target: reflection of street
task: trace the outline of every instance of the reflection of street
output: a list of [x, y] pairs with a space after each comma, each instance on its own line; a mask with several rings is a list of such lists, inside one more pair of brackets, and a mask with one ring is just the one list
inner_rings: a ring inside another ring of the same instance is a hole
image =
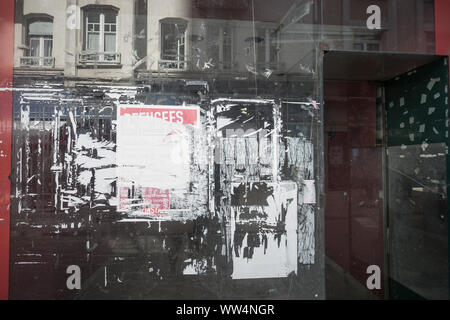
[[75, 163], [78, 175], [77, 180], [79, 184], [79, 192], [81, 199], [90, 203], [92, 207], [109, 205], [113, 207], [117, 205], [116, 190], [116, 181], [117, 177], [116, 162], [115, 143], [110, 141], [95, 141], [89, 133], [83, 133], [78, 136], [75, 149]]
[[[16, 287], [15, 297], [63, 298], [72, 297], [73, 293], [66, 290], [66, 266], [74, 264], [79, 265], [82, 273], [82, 289], [75, 297], [84, 298], [114, 297], [125, 299], [130, 297], [155, 299], [172, 298], [182, 294], [168, 284], [175, 282], [192, 282], [192, 286], [198, 285], [203, 280], [183, 279], [183, 276], [216, 276], [216, 270], [226, 273], [227, 259], [222, 250], [222, 230], [217, 222], [202, 218], [184, 223], [180, 222], [118, 221], [118, 217], [113, 218], [110, 214], [86, 207], [81, 207], [76, 217], [52, 218], [52, 226], [39, 229], [32, 225], [22, 226], [16, 229], [27, 236], [16, 238], [15, 244], [17, 254], [14, 258], [14, 272], [12, 279]], [[59, 225], [59, 231], [51, 231], [58, 226], [56, 220], [64, 220]], [[76, 221], [82, 221], [80, 226]], [[166, 288], [172, 288], [170, 293]]]
[[[112, 128], [111, 117], [100, 122], [80, 109], [58, 109], [51, 107], [51, 121], [39, 120], [30, 121], [30, 114], [27, 108], [20, 110], [21, 122], [15, 129], [16, 145], [26, 160], [19, 163], [21, 176], [17, 176], [16, 184], [17, 196], [15, 200], [12, 241], [12, 283], [15, 298], [69, 298], [76, 294], [66, 289], [66, 267], [72, 265], [80, 266], [82, 274], [82, 291], [77, 293], [80, 298], [110, 296], [126, 298], [130, 295], [146, 294], [146, 298], [174, 297], [178, 292], [166, 293], [167, 284], [183, 276], [206, 276], [216, 273], [218, 269], [226, 269], [228, 259], [223, 237], [226, 233], [217, 220], [203, 217], [183, 222], [144, 220], [117, 213], [117, 180], [115, 135], [104, 128]], [[154, 190], [146, 190], [156, 199], [164, 202], [164, 194], [155, 194]], [[28, 165], [33, 162], [43, 165], [36, 168]], [[145, 288], [137, 289], [144, 284]]]
[[[32, 296], [54, 298], [78, 297], [151, 298], [197, 297], [210, 298], [220, 295], [234, 297], [245, 293], [234, 291], [235, 285], [244, 285], [248, 281], [257, 281], [272, 289], [275, 277], [281, 283], [295, 277], [297, 270], [297, 236], [299, 199], [306, 203], [309, 193], [304, 172], [289, 170], [293, 164], [306, 170], [312, 163], [308, 149], [309, 144], [297, 138], [278, 140], [274, 134], [274, 125], [280, 121], [279, 107], [264, 103], [262, 108], [248, 102], [243, 108], [231, 108], [218, 125], [235, 126], [235, 117], [255, 133], [263, 126], [269, 136], [241, 137], [222, 137], [220, 153], [224, 163], [210, 164], [215, 152], [206, 145], [218, 128], [204, 119], [205, 111], [197, 112], [202, 125], [196, 126], [189, 124], [182, 127], [183, 139], [175, 139], [173, 128], [181, 124], [159, 119], [154, 121], [133, 119], [120, 130], [129, 129], [124, 142], [117, 129], [122, 120], [114, 120], [118, 108], [90, 108], [77, 105], [66, 107], [51, 107], [44, 121], [31, 115], [27, 106], [20, 105], [15, 145], [20, 155], [15, 178], [16, 194], [13, 219], [12, 254], [14, 296], [18, 298]], [[82, 291], [70, 292], [66, 286], [66, 267], [78, 264], [82, 273]], [[170, 146], [180, 140], [187, 146], [180, 163], [170, 163]], [[176, 288], [183, 284], [183, 288], [200, 286], [197, 293], [179, 292]], [[279, 177], [278, 168], [281, 164], [286, 168]], [[121, 203], [134, 210], [123, 210]], [[125, 155], [126, 161], [121, 163], [118, 158]]]

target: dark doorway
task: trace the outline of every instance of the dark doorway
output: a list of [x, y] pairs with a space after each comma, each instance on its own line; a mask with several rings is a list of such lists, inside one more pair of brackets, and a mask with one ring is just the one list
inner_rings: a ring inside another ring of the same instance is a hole
[[[446, 142], [448, 135], [448, 70], [446, 59], [431, 55], [367, 53], [359, 52], [326, 52], [324, 58], [324, 86], [325, 118], [324, 129], [326, 206], [325, 211], [326, 265], [326, 290], [328, 299], [439, 298], [448, 299], [448, 257], [447, 170]], [[380, 289], [368, 290], [367, 279], [372, 275], [367, 273], [369, 266], [378, 266], [381, 273]]]

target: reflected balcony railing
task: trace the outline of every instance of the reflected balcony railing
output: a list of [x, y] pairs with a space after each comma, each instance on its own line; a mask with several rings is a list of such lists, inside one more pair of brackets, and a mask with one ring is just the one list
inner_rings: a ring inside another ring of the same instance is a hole
[[179, 57], [175, 55], [171, 56], [172, 55], [163, 55], [162, 59], [158, 60], [158, 70], [163, 71], [186, 71], [190, 68], [195, 70], [199, 69], [206, 70], [211, 69], [216, 70], [220, 69], [221, 70], [232, 70], [234, 66], [231, 61], [224, 61], [216, 62], [212, 61], [207, 63], [203, 62], [197, 65], [182, 56]]
[[165, 54], [166, 55], [162, 55], [162, 57], [158, 62], [158, 70], [164, 70], [162, 71], [170, 70], [174, 70], [172, 71], [178, 70], [182, 71], [187, 69], [188, 63], [184, 56], [179, 55], [175, 55]]
[[78, 64], [93, 65], [116, 65], [121, 64], [121, 54], [116, 52], [98, 52], [94, 53], [91, 52], [87, 53], [80, 53], [78, 57]]
[[25, 57], [20, 57], [20, 65], [21, 67], [32, 68], [48, 68], [50, 69], [55, 67], [55, 58], [53, 57], [41, 57], [27, 56]]

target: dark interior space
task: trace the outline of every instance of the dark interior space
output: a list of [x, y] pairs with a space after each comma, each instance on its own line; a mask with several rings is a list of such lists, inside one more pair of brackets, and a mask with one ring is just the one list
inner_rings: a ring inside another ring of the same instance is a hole
[[[447, 223], [435, 221], [420, 204], [425, 197], [432, 211], [441, 212], [441, 217], [446, 216], [446, 191], [441, 192], [426, 186], [428, 179], [445, 186], [446, 168], [445, 156], [439, 160], [435, 156], [444, 154], [440, 137], [427, 137], [424, 127], [445, 133], [431, 117], [420, 113], [426, 106], [424, 94], [418, 102], [419, 91], [434, 97], [432, 111], [448, 108], [443, 101], [438, 100], [439, 94], [430, 89], [433, 79], [445, 79], [446, 70], [437, 56], [348, 52], [326, 52], [324, 59], [324, 115], [325, 185], [326, 199], [325, 203], [326, 283], [327, 299], [363, 299], [441, 298], [447, 294], [431, 280], [428, 270], [435, 269], [432, 265], [440, 265], [439, 278], [446, 286], [448, 281]], [[381, 290], [370, 290], [365, 286], [368, 278], [367, 268], [373, 264], [380, 267], [382, 277]], [[399, 134], [400, 127], [405, 141], [397, 141], [391, 137]], [[399, 174], [403, 168], [406, 172], [410, 166], [414, 166], [410, 173]], [[433, 163], [416, 159], [435, 159]], [[403, 81], [409, 85], [408, 90], [402, 87]], [[418, 155], [421, 151], [434, 154]], [[418, 173], [427, 171], [425, 178]], [[399, 116], [396, 108], [403, 108]], [[426, 167], [437, 168], [430, 171]], [[411, 152], [415, 155], [408, 159]]]

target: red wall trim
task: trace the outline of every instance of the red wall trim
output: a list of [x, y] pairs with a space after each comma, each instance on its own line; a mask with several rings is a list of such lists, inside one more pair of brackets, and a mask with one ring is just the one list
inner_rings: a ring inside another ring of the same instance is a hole
[[0, 0], [0, 41], [2, 48], [0, 51], [0, 300], [4, 300], [8, 299], [9, 283], [9, 275], [10, 221], [10, 182], [9, 177], [11, 169], [11, 150], [12, 128], [12, 94], [13, 70], [14, 48], [14, 0]]
[[436, 54], [441, 55], [450, 55], [450, 2], [449, 0], [435, 0], [435, 22], [436, 44]]

